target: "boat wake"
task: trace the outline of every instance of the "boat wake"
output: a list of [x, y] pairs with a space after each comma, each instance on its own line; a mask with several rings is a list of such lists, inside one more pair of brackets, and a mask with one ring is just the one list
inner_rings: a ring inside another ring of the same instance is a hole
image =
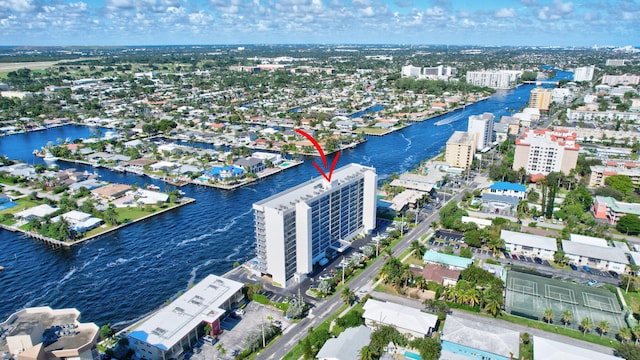
[[465, 112], [459, 112], [461, 113], [452, 116], [445, 119], [440, 120], [434, 123], [434, 125], [439, 126], [448, 124], [454, 122], [463, 118], [465, 114], [463, 113]]
[[404, 151], [406, 152], [411, 148], [412, 144], [412, 140], [406, 137], [404, 134], [400, 133], [401, 137], [406, 141], [407, 141], [407, 146], [406, 146]]

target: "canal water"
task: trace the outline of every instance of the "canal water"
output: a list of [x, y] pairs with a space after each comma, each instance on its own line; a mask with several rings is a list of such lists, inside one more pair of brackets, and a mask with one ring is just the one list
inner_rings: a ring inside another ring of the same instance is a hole
[[[307, 159], [304, 164], [235, 191], [226, 191], [190, 185], [181, 188], [187, 195], [196, 199], [195, 203], [157, 216], [88, 242], [72, 249], [52, 249], [43, 243], [0, 229], [0, 264], [6, 268], [0, 275], [0, 319], [5, 319], [13, 312], [27, 306], [76, 307], [82, 312], [84, 321], [117, 324], [128, 323], [163, 305], [165, 301], [210, 273], [221, 274], [231, 269], [235, 261], [244, 262], [254, 256], [252, 203], [318, 176], [311, 163], [314, 159]], [[380, 178], [409, 170], [421, 161], [439, 153], [454, 130], [466, 130], [468, 116], [490, 111], [498, 118], [526, 105], [532, 85], [526, 85], [513, 90], [496, 93], [488, 99], [452, 113], [420, 123], [383, 137], [369, 137], [367, 142], [342, 153], [338, 167], [352, 162], [375, 167]], [[83, 126], [67, 126], [39, 132], [13, 135], [0, 138], [0, 154], [31, 163], [42, 162], [31, 153], [48, 142], [90, 136], [93, 130]], [[165, 184], [148, 178], [96, 169], [102, 180], [141, 185], [154, 183], [165, 189]], [[455, 121], [436, 127], [434, 122], [454, 116]], [[62, 168], [71, 167], [92, 171], [89, 167], [60, 163]]]

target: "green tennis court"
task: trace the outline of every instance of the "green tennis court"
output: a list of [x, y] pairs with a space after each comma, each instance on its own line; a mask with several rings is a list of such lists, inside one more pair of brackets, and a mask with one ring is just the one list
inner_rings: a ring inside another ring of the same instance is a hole
[[[512, 314], [542, 321], [546, 309], [551, 309], [553, 313], [553, 319], [551, 323], [572, 328], [579, 329], [580, 322], [586, 317], [590, 319], [594, 329], [601, 320], [609, 322], [610, 328], [606, 335], [613, 336], [618, 333], [619, 329], [626, 326], [623, 315], [617, 296], [608, 290], [581, 285], [535, 275], [513, 271], [507, 272], [505, 307], [506, 311]], [[563, 313], [567, 310], [571, 312], [571, 319], [567, 325], [563, 323]]]

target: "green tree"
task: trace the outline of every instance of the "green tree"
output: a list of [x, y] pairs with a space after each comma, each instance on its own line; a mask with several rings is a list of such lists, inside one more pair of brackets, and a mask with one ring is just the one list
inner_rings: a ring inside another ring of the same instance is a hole
[[622, 193], [623, 194], [627, 194], [633, 191], [634, 187], [633, 183], [630, 177], [626, 175], [615, 175], [605, 178], [605, 185], [614, 189]]
[[543, 318], [549, 325], [552, 320], [553, 320], [554, 316], [553, 310], [550, 308], [546, 308], [543, 313]]
[[113, 327], [112, 327], [110, 323], [101, 326], [100, 329], [100, 336], [101, 340], [104, 340], [110, 338], [115, 335], [115, 331]]
[[416, 257], [421, 258], [424, 254], [426, 250], [426, 248], [419, 240], [415, 240], [411, 242], [410, 249]]
[[640, 218], [636, 215], [628, 214], [621, 217], [616, 224], [616, 228], [619, 232], [624, 233], [628, 235], [635, 235], [640, 234]]
[[628, 342], [630, 341], [632, 337], [632, 333], [631, 329], [627, 327], [622, 327], [624, 328], [621, 328], [618, 334], [618, 336], [623, 343]]
[[348, 287], [346, 285], [340, 295], [341, 299], [349, 306], [354, 303], [356, 299], [355, 293]]
[[473, 252], [468, 248], [461, 248], [460, 251], [459, 256], [465, 258], [469, 258], [470, 260], [473, 256]]
[[112, 225], [118, 225], [117, 213], [113, 207], [108, 207], [103, 213], [103, 219], [107, 224]]
[[586, 317], [582, 319], [579, 326], [582, 330], [584, 334], [592, 329], [593, 324], [592, 324], [591, 320], [587, 317]]
[[600, 335], [601, 336], [607, 333], [610, 329], [610, 325], [608, 321], [604, 320], [603, 320], [599, 322], [597, 326], [597, 329]]
[[486, 300], [485, 306], [484, 309], [486, 311], [494, 317], [496, 317], [501, 314], [502, 309], [502, 304], [501, 297], [495, 296], [493, 296]]
[[617, 355], [627, 360], [640, 360], [640, 348], [637, 344], [627, 343], [620, 343], [616, 348], [616, 355]]
[[557, 264], [563, 265], [567, 263], [568, 260], [566, 256], [565, 257], [565, 252], [562, 250], [558, 250], [553, 254], [554, 262]]
[[573, 317], [572, 312], [569, 310], [565, 310], [562, 314], [562, 321], [565, 326], [569, 324], [572, 321]]

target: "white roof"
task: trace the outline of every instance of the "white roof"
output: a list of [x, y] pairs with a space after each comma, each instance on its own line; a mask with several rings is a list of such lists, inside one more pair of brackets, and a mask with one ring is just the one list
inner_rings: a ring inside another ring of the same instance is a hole
[[594, 237], [576, 234], [570, 234], [569, 239], [569, 240], [573, 242], [577, 242], [590, 245], [604, 247], [608, 247], [608, 244], [606, 240], [601, 238]]
[[348, 328], [337, 337], [328, 339], [316, 356], [317, 359], [324, 360], [344, 359], [345, 360], [350, 359], [359, 360], [359, 353], [362, 348], [370, 343], [370, 336], [373, 330], [363, 325], [360, 326], [355, 328]]
[[563, 342], [559, 342], [538, 336], [534, 336], [533, 339], [534, 359], [557, 360], [621, 360], [619, 358], [609, 354], [598, 352], [584, 348], [568, 344]]
[[519, 353], [519, 344], [520, 336], [519, 332], [487, 323], [464, 318], [459, 318], [454, 315], [448, 315], [443, 329], [441, 339], [445, 341], [488, 352], [494, 354], [509, 357], [513, 354], [517, 357]]
[[363, 307], [364, 311], [363, 318], [404, 329], [425, 335], [429, 334], [430, 329], [435, 329], [438, 319], [436, 315], [426, 313], [417, 309], [390, 302], [384, 302], [372, 299], [368, 299]]
[[556, 251], [557, 247], [556, 239], [549, 237], [542, 236], [525, 233], [515, 232], [507, 230], [501, 230], [501, 237], [505, 242], [507, 244], [512, 244], [547, 250]]
[[623, 249], [612, 247], [603, 247], [585, 244], [578, 242], [574, 242], [566, 240], [562, 240], [562, 245], [563, 249], [567, 255], [574, 255], [609, 261], [624, 264], [628, 264], [628, 260]]
[[81, 222], [86, 220], [91, 217], [93, 216], [90, 214], [75, 210], [73, 210], [68, 212], [61, 215], [64, 219], [68, 221], [72, 221]]
[[460, 219], [462, 223], [469, 223], [471, 222], [476, 224], [480, 226], [481, 227], [487, 227], [492, 225], [492, 220], [490, 219], [477, 218], [477, 217], [464, 216]]
[[43, 204], [30, 208], [29, 208], [15, 214], [16, 217], [25, 218], [31, 216], [35, 216], [41, 218], [53, 213], [59, 209], [50, 206], [47, 204]]
[[396, 211], [400, 211], [408, 204], [413, 203], [424, 196], [427, 193], [425, 192], [415, 190], [407, 189], [400, 193], [395, 196], [392, 200], [392, 204], [390, 208]]
[[199, 325], [204, 320], [211, 322], [223, 315], [225, 311], [220, 307], [244, 287], [241, 283], [214, 275], [209, 275], [174, 301], [140, 324], [129, 332], [129, 337], [156, 347], [162, 350], [168, 350]]
[[631, 251], [633, 252], [629, 252], [632, 261], [635, 265], [639, 265], [640, 263], [640, 252], [635, 252]]
[[135, 194], [138, 196], [137, 202], [141, 202], [145, 204], [156, 204], [158, 201], [165, 202], [169, 199], [169, 195], [165, 193], [159, 192], [143, 189], [138, 189]]

